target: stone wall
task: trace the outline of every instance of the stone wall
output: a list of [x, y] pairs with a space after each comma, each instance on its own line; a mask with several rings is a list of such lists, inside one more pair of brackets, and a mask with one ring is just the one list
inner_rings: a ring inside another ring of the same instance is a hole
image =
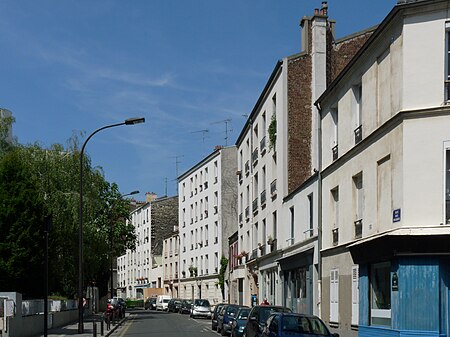
[[151, 202], [151, 253], [153, 256], [158, 255], [162, 255], [163, 245], [163, 240], [170, 237], [174, 234], [174, 228], [178, 228], [179, 223], [178, 220], [178, 196], [171, 197], [164, 197]]

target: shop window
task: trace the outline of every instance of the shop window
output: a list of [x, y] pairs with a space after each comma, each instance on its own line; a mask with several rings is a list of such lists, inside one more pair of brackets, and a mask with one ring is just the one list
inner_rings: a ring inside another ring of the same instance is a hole
[[371, 325], [384, 326], [391, 327], [391, 303], [390, 280], [390, 273], [391, 267], [389, 261], [384, 263], [379, 263], [371, 265], [370, 280], [370, 293], [371, 297], [370, 300], [371, 304], [370, 309], [370, 313]]

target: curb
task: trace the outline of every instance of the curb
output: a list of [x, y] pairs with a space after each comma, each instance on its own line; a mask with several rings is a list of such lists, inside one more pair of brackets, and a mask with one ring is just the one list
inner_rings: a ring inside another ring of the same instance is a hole
[[107, 337], [109, 336], [123, 324], [127, 319], [127, 317], [124, 317], [120, 322], [115, 325], [114, 326], [114, 327], [107, 332], [104, 336]]

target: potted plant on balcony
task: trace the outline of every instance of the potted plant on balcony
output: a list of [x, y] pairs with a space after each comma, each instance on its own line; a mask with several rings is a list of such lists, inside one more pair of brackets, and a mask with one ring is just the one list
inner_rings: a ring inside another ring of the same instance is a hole
[[190, 273], [191, 278], [192, 277], [196, 277], [197, 275], [198, 270], [197, 267], [195, 267], [191, 265], [188, 269]]
[[270, 235], [269, 235], [267, 240], [267, 244], [272, 246], [274, 242], [274, 240], [272, 236]]

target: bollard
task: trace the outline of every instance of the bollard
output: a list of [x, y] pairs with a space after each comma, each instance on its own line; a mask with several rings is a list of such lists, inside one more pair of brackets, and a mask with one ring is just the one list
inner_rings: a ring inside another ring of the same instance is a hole
[[104, 336], [104, 320], [102, 319], [100, 324], [101, 336]]
[[95, 319], [93, 321], [93, 337], [97, 337], [97, 326], [96, 322], [97, 323]]

